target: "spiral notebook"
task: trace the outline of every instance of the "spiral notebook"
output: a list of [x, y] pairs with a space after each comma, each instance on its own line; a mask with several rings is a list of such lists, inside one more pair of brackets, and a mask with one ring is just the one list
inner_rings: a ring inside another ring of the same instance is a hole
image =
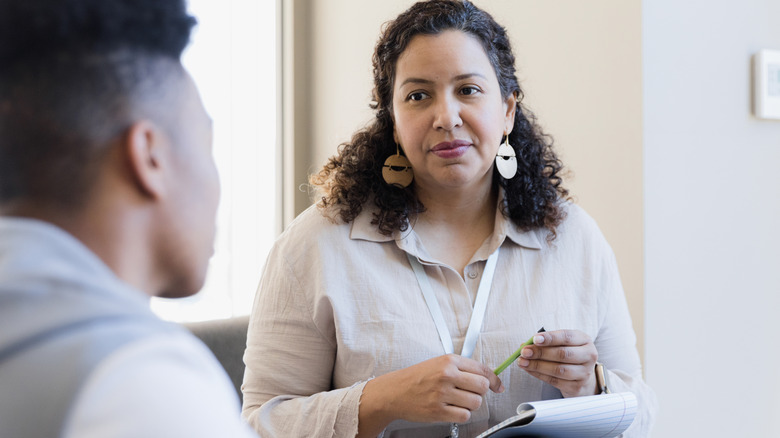
[[580, 438], [609, 438], [618, 436], [632, 424], [637, 410], [637, 400], [634, 394], [629, 392], [617, 393], [549, 400], [524, 403], [518, 406], [516, 415], [483, 432], [476, 438], [501, 438], [531, 436], [538, 437], [561, 438], [575, 437]]

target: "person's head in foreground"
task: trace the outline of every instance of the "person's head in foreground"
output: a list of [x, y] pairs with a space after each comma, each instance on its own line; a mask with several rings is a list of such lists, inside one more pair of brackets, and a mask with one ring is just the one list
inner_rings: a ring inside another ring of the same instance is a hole
[[375, 220], [379, 230], [386, 234], [406, 229], [409, 221], [426, 208], [422, 199], [446, 198], [448, 191], [458, 190], [480, 196], [497, 195], [498, 187], [503, 187], [505, 194], [504, 214], [523, 229], [546, 227], [554, 235], [555, 227], [563, 220], [559, 200], [567, 195], [560, 176], [562, 166], [551, 146], [551, 142], [536, 125], [533, 115], [521, 105], [523, 94], [515, 74], [515, 60], [506, 31], [490, 15], [469, 2], [453, 0], [416, 3], [385, 27], [373, 56], [375, 118], [368, 128], [357, 133], [312, 181], [324, 189], [321, 206], [335, 206], [342, 220], [349, 222], [359, 214], [365, 202], [370, 199], [381, 209]]
[[149, 296], [178, 297], [192, 295], [202, 287], [213, 244], [219, 185], [211, 150], [211, 124], [193, 82], [179, 60], [196, 20], [187, 13], [184, 0], [0, 0], [0, 322], [0, 434], [20, 438], [50, 436], [70, 437], [249, 436], [249, 430], [240, 422], [236, 393], [214, 356], [183, 327], [160, 320], [149, 308]]
[[212, 249], [219, 184], [211, 152], [211, 123], [191, 78], [179, 62], [183, 50], [188, 43], [195, 19], [187, 14], [183, 0], [1, 0], [0, 5], [0, 215], [33, 218], [53, 223], [79, 238], [127, 282], [152, 295], [169, 296], [191, 295], [201, 288]]

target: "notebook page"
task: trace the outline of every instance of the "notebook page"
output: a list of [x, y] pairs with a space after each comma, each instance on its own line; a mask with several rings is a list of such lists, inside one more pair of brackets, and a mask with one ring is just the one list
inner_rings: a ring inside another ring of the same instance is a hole
[[524, 404], [518, 407], [518, 412], [531, 408], [536, 410], [536, 415], [531, 423], [523, 427], [524, 431], [532, 434], [544, 432], [545, 436], [556, 437], [568, 437], [575, 436], [583, 438], [590, 438], [613, 437], [621, 433], [630, 426], [636, 414], [637, 408], [637, 400], [632, 392], [615, 393], [558, 400], [549, 400]]
[[[569, 437], [586, 438], [602, 438], [615, 437], [627, 429], [632, 423], [637, 411], [637, 400], [632, 392], [619, 393], [532, 402], [522, 404], [517, 408], [518, 416], [526, 417], [525, 421], [520, 422], [521, 426], [509, 427], [488, 436], [492, 438], [537, 435], [554, 438], [565, 438]], [[528, 421], [529, 413], [535, 414], [532, 419]]]

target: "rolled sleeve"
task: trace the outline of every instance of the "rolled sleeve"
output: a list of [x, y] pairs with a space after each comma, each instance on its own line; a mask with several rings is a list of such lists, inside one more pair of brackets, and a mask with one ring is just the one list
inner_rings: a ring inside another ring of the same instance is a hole
[[242, 390], [245, 397], [241, 416], [263, 437], [318, 437], [353, 436], [357, 434], [359, 402], [365, 382], [358, 382], [348, 388], [332, 389], [332, 377], [336, 354], [332, 324], [326, 317], [320, 316], [321, 321], [316, 321], [313, 315], [328, 315], [328, 312], [316, 312], [312, 307], [311, 288], [301, 283], [280, 250], [271, 252], [256, 298], [248, 332], [247, 347], [244, 358], [246, 368]]
[[602, 306], [601, 325], [595, 344], [599, 354], [599, 360], [607, 369], [610, 392], [631, 392], [637, 397], [638, 409], [635, 419], [630, 428], [621, 435], [625, 438], [649, 436], [657, 408], [657, 403], [654, 391], [643, 381], [641, 363], [636, 347], [636, 339], [622, 285], [620, 280], [616, 261], [613, 252], [604, 241], [602, 261], [602, 289], [605, 295], [606, 305]]

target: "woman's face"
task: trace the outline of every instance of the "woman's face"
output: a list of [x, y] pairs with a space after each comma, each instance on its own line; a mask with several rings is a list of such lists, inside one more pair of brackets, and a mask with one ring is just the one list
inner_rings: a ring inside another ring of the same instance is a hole
[[510, 132], [514, 122], [515, 96], [503, 99], [496, 75], [479, 41], [474, 37], [461, 31], [449, 30], [436, 35], [419, 35], [414, 37], [397, 61], [393, 97], [394, 134], [396, 142], [400, 144], [413, 167], [415, 184], [420, 188], [437, 192], [441, 189], [470, 189], [484, 187], [489, 188], [492, 180], [493, 163], [503, 135]]

